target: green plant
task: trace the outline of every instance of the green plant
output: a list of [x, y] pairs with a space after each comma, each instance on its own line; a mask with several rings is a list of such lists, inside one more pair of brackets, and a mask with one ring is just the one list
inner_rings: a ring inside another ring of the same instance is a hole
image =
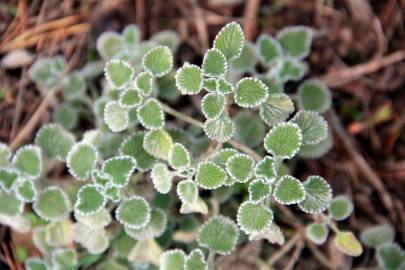
[[[44, 125], [37, 133], [34, 145], [23, 146], [13, 155], [7, 145], [0, 144], [1, 182], [0, 203], [1, 221], [20, 231], [28, 231], [33, 226], [33, 241], [43, 256], [26, 260], [27, 269], [73, 269], [94, 264], [100, 269], [154, 269], [159, 264], [161, 269], [215, 269], [215, 254], [226, 255], [232, 252], [240, 241], [267, 239], [271, 243], [283, 244], [285, 237], [277, 223], [282, 205], [296, 205], [307, 214], [319, 214], [323, 223], [310, 225], [306, 231], [308, 238], [318, 244], [325, 242], [330, 228], [336, 235], [335, 244], [347, 255], [358, 256], [362, 249], [352, 233], [339, 230], [334, 221], [348, 217], [353, 209], [346, 196], [332, 199], [332, 191], [326, 180], [319, 176], [309, 176], [304, 182], [290, 175], [286, 167], [287, 161], [300, 155], [315, 158], [322, 156], [332, 147], [327, 124], [322, 115], [331, 105], [329, 90], [318, 81], [304, 81], [294, 96], [300, 109], [295, 113], [294, 99], [282, 92], [287, 81], [300, 81], [308, 70], [304, 60], [309, 53], [313, 33], [307, 27], [288, 27], [279, 32], [276, 38], [266, 35], [260, 36], [256, 44], [245, 42], [243, 33], [238, 23], [229, 23], [217, 34], [212, 47], [204, 55], [202, 66], [186, 63], [177, 70], [173, 70], [174, 55], [179, 42], [176, 33], [164, 32], [155, 35], [148, 41], [140, 41], [138, 28], [133, 25], [127, 26], [121, 34], [109, 32], [102, 34], [97, 41], [97, 50], [105, 62], [101, 95], [92, 89], [87, 96], [87, 86], [102, 70], [100, 62], [87, 63], [82, 69], [65, 74], [63, 58], [40, 59], [30, 68], [30, 76], [44, 92], [60, 84], [65, 102], [55, 109], [54, 119], [57, 123]], [[174, 101], [179, 95], [203, 95], [200, 108], [207, 121], [203, 123], [168, 106], [165, 101]], [[179, 246], [173, 240], [177, 227], [193, 232], [196, 243], [188, 246], [188, 255], [180, 249], [164, 250], [171, 246]], [[65, 183], [49, 181], [47, 174], [57, 162], [65, 163], [73, 180]], [[78, 122], [90, 118], [95, 128], [82, 134], [75, 129]], [[168, 115], [192, 125], [184, 128], [170, 126]], [[36, 225], [29, 222], [25, 213], [34, 214], [41, 222]], [[24, 203], [33, 203], [33, 212], [23, 211]], [[242, 108], [234, 120], [230, 108]], [[220, 204], [228, 209], [227, 214], [217, 212]], [[241, 201], [237, 194], [245, 194], [246, 200]], [[260, 73], [255, 69], [259, 62], [262, 67]], [[329, 215], [320, 214], [328, 209]]]

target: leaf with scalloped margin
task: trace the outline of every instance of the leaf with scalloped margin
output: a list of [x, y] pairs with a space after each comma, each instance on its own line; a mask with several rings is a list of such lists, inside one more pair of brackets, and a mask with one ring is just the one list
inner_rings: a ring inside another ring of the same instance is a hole
[[6, 193], [0, 190], [0, 214], [2, 215], [11, 216], [15, 216], [22, 212], [23, 211], [23, 207], [24, 205], [21, 200], [20, 200], [13, 194]]
[[303, 184], [305, 191], [305, 199], [299, 203], [299, 207], [306, 213], [315, 214], [320, 213], [328, 209], [331, 203], [332, 197], [332, 190], [330, 186], [322, 177], [318, 176], [309, 176]]
[[71, 208], [71, 204], [67, 195], [61, 188], [55, 186], [51, 186], [43, 190], [38, 196], [37, 200], [33, 203], [33, 208], [38, 215], [43, 219], [50, 221], [59, 221], [63, 220], [67, 218], [70, 212]]
[[173, 269], [180, 270], [184, 270], [185, 264], [185, 260], [186, 256], [184, 252], [182, 250], [178, 249], [173, 249], [175, 250], [169, 250], [164, 252], [160, 257], [160, 270], [175, 270]]
[[328, 228], [325, 224], [317, 223], [311, 223], [306, 227], [305, 234], [307, 238], [308, 239], [314, 243], [318, 245], [321, 245], [325, 243], [327, 239], [329, 233], [329, 229]]
[[165, 213], [165, 212], [158, 208], [155, 208], [151, 210], [151, 217], [149, 222], [146, 227], [138, 229], [125, 228], [125, 232], [130, 236], [139, 241], [151, 239], [156, 238], [162, 235], [166, 229], [167, 225], [167, 217]]
[[155, 157], [158, 158], [166, 160], [168, 159], [170, 150], [172, 148], [173, 142], [173, 141], [169, 133], [163, 129], [160, 129], [156, 130], [152, 130], [147, 133], [146, 134], [144, 138], [143, 144], [143, 148], [150, 154]]
[[132, 109], [130, 108], [134, 108], [140, 105], [142, 101], [142, 97], [137, 89], [133, 88], [127, 88], [121, 92], [119, 99], [119, 103], [121, 107]]
[[202, 68], [204, 75], [211, 77], [221, 77], [225, 75], [227, 71], [227, 61], [225, 57], [220, 50], [214, 48], [206, 51], [206, 52], [203, 59]]
[[18, 172], [12, 169], [7, 168], [3, 167], [0, 167], [0, 185], [1, 189], [2, 189], [8, 193], [13, 189], [19, 179], [19, 175]]
[[133, 78], [134, 74], [134, 70], [128, 62], [120, 60], [112, 60], [108, 62], [107, 61], [105, 68], [105, 75], [108, 81], [112, 86], [116, 88], [121, 89], [125, 87], [125, 85], [129, 84]]
[[263, 232], [270, 227], [273, 218], [273, 212], [268, 208], [261, 204], [256, 204], [250, 201], [246, 201], [240, 205], [238, 210], [237, 217], [237, 222], [241, 229], [243, 231], [247, 234], [258, 234]]
[[199, 249], [193, 249], [189, 255], [187, 256], [185, 264], [185, 270], [206, 270], [207, 264], [205, 260], [204, 253]]
[[185, 63], [182, 68], [178, 69], [175, 78], [176, 82], [176, 86], [183, 95], [193, 95], [199, 93], [203, 86], [203, 75], [202, 71], [198, 66], [187, 63]]
[[270, 196], [272, 191], [272, 187], [271, 184], [266, 181], [262, 179], [257, 179], [252, 181], [249, 185], [248, 189], [249, 193], [249, 200], [255, 203], [261, 202], [262, 201]]
[[156, 163], [153, 168], [151, 172], [151, 176], [153, 184], [156, 190], [160, 193], [165, 194], [169, 192], [172, 186], [173, 174], [168, 169], [165, 163]]
[[268, 156], [264, 157], [259, 163], [256, 164], [254, 171], [255, 176], [258, 177], [263, 177], [268, 181], [272, 183], [277, 175], [275, 164], [275, 163], [272, 157]]
[[328, 132], [328, 127], [327, 123], [321, 115], [316, 112], [310, 111], [300, 110], [290, 121], [297, 124], [300, 128], [302, 132], [302, 145], [306, 145], [310, 144], [311, 145], [316, 144], [323, 140], [327, 138]]
[[34, 180], [41, 176], [42, 170], [42, 161], [41, 150], [38, 146], [34, 145], [26, 145], [19, 148], [15, 154], [11, 162], [14, 168], [27, 178]]
[[18, 182], [17, 181], [15, 188], [14, 188], [17, 198], [24, 202], [29, 203], [34, 202], [37, 197], [37, 190], [32, 180], [22, 180]]
[[113, 58], [116, 53], [117, 55], [117, 52], [121, 51], [123, 46], [121, 36], [117, 33], [109, 31], [103, 33], [97, 38], [96, 47], [96, 48], [98, 52], [104, 60], [107, 60]]
[[40, 146], [43, 152], [48, 158], [60, 160], [65, 160], [68, 153], [74, 144], [76, 140], [73, 134], [72, 134], [66, 130], [58, 124], [52, 124], [47, 124], [41, 127], [41, 128], [37, 133], [35, 139], [35, 143]]
[[227, 177], [227, 175], [225, 171], [213, 162], [202, 162], [198, 164], [198, 166], [195, 180], [197, 184], [198, 185], [205, 189], [215, 189], [223, 185]]
[[238, 82], [235, 89], [235, 95], [234, 97], [236, 104], [244, 108], [251, 108], [256, 107], [263, 103], [267, 99], [268, 95], [268, 89], [266, 85], [260, 80], [253, 77], [245, 77]]
[[230, 148], [225, 148], [216, 152], [212, 158], [212, 161], [218, 165], [222, 166], [226, 166], [227, 161], [233, 156], [234, 156], [239, 153], [236, 149]]
[[179, 197], [180, 200], [185, 204], [192, 204], [198, 201], [198, 189], [194, 181], [190, 180], [184, 180], [180, 182], [179, 183], [177, 187], [177, 193]]
[[156, 77], [161, 77], [169, 73], [172, 68], [173, 64], [173, 56], [171, 50], [166, 46], [159, 45], [153, 48], [146, 53], [143, 58], [142, 63], [143, 68], [152, 74]]
[[118, 187], [123, 187], [128, 184], [130, 177], [134, 171], [136, 167], [136, 162], [134, 158], [130, 156], [116, 156], [104, 161], [102, 168], [102, 172], [110, 176], [110, 183]]
[[137, 133], [125, 139], [122, 143], [120, 147], [120, 155], [128, 155], [133, 157], [136, 161], [136, 165], [138, 170], [143, 171], [149, 170], [155, 162], [155, 158], [144, 150], [143, 144], [145, 133], [141, 132], [137, 132]]
[[295, 111], [294, 105], [291, 99], [288, 95], [284, 94], [270, 94], [266, 101], [261, 104], [259, 108], [260, 108], [259, 114], [261, 119], [269, 126], [273, 126], [279, 123], [286, 121], [291, 113]]
[[224, 55], [228, 61], [236, 59], [241, 55], [244, 44], [244, 35], [240, 25], [235, 22], [231, 22], [224, 26], [218, 33], [215, 38], [214, 42], [213, 47], [221, 51]]
[[122, 106], [116, 101], [110, 101], [106, 103], [104, 111], [104, 120], [110, 130], [114, 132], [119, 132], [124, 130], [128, 127], [129, 121], [129, 109]]
[[298, 106], [302, 109], [319, 112], [319, 113], [323, 113], [327, 111], [331, 106], [332, 100], [330, 91], [325, 84], [320, 81], [316, 80], [307, 80], [300, 85], [298, 89]]
[[183, 145], [179, 143], [174, 143], [169, 153], [169, 162], [170, 166], [178, 170], [180, 169], [184, 169], [189, 167], [191, 163], [190, 155], [188, 151]]
[[224, 110], [226, 103], [225, 96], [219, 93], [207, 93], [202, 100], [201, 105], [202, 111], [204, 115], [207, 119], [216, 119], [221, 116]]
[[140, 229], [146, 227], [150, 221], [151, 217], [151, 210], [149, 205], [145, 199], [139, 196], [132, 196], [122, 202], [119, 206], [116, 211], [116, 217], [119, 222], [129, 228], [134, 229]]
[[299, 59], [303, 59], [309, 54], [312, 41], [312, 31], [309, 27], [301, 26], [289, 26], [291, 27], [286, 27], [277, 33], [277, 38], [286, 53], [292, 57]]
[[211, 120], [207, 120], [204, 124], [204, 131], [207, 136], [212, 140], [220, 141], [221, 142], [225, 142], [231, 139], [234, 134], [235, 130], [235, 126], [233, 121], [227, 115], [223, 114], [221, 116], [216, 119]]
[[340, 196], [335, 197], [332, 201], [329, 208], [329, 211], [333, 219], [340, 221], [345, 219], [349, 217], [353, 211], [354, 207], [352, 202], [349, 197], [348, 197], [344, 195], [340, 195]]
[[85, 143], [81, 142], [74, 145], [68, 154], [67, 159], [67, 166], [70, 172], [76, 179], [81, 180], [85, 180], [91, 177], [91, 172], [95, 167], [98, 157], [98, 153], [96, 148], [92, 145]]
[[266, 65], [269, 66], [273, 65], [279, 58], [283, 57], [283, 50], [280, 44], [276, 39], [271, 36], [267, 34], [264, 34], [260, 35], [256, 42], [256, 44], [258, 56], [261, 62]]
[[236, 181], [242, 183], [244, 183], [250, 180], [253, 176], [255, 164], [255, 161], [249, 155], [245, 154], [239, 154], [232, 157], [228, 160], [226, 165], [226, 169], [229, 175]]
[[102, 209], [106, 203], [106, 199], [103, 193], [100, 191], [98, 186], [93, 184], [89, 184], [82, 186], [79, 190], [77, 194], [77, 199], [74, 208], [75, 213], [86, 216], [87, 215], [91, 215], [96, 213]]
[[265, 149], [275, 157], [285, 159], [289, 159], [295, 156], [295, 155], [299, 150], [301, 146], [302, 140], [302, 134], [301, 130], [297, 124], [291, 123], [279, 123], [270, 130], [266, 136], [264, 140], [264, 145]]
[[280, 203], [285, 205], [289, 205], [298, 203], [302, 202], [305, 198], [306, 194], [303, 184], [297, 179], [291, 176], [287, 175], [281, 178], [275, 186], [274, 195], [275, 200]]

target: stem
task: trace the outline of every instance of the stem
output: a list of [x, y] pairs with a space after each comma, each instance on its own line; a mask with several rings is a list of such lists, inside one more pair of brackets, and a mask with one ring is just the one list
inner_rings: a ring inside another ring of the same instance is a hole
[[210, 250], [208, 255], [207, 264], [207, 270], [215, 270], [215, 254], [214, 252]]

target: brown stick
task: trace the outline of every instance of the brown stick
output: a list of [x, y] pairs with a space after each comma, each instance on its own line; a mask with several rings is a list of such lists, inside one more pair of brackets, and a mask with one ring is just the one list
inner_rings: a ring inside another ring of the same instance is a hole
[[299, 231], [291, 238], [275, 253], [267, 260], [267, 265], [271, 266], [280, 259], [294, 247], [298, 242], [302, 241], [302, 232]]
[[375, 189], [379, 195], [384, 206], [388, 212], [392, 221], [396, 221], [396, 214], [393, 207], [394, 205], [392, 199], [386, 190], [385, 187], [377, 173], [373, 170], [364, 158], [358, 151], [355, 146], [351, 138], [347, 134], [338, 117], [333, 109], [329, 113], [329, 119], [332, 127], [339, 138], [343, 144], [343, 146], [354, 162], [360, 170], [365, 177], [365, 180], [369, 182]]
[[385, 56], [377, 58], [363, 64], [360, 64], [353, 67], [345, 68], [335, 71], [329, 73], [325, 75], [318, 77], [318, 79], [324, 82], [327, 86], [331, 87], [335, 87], [340, 86], [355, 80], [363, 76], [377, 71], [382, 68], [389, 66], [393, 64], [405, 60], [405, 50], [400, 50]]
[[256, 32], [257, 18], [257, 12], [260, 2], [260, 0], [250, 0], [246, 2], [244, 14], [244, 21], [243, 26], [246, 40], [247, 40], [251, 41], [253, 38]]

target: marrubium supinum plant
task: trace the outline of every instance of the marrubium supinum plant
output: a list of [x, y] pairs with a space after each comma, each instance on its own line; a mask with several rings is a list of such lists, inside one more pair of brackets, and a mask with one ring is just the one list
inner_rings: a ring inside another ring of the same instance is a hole
[[[332, 105], [329, 90], [318, 80], [301, 81], [308, 69], [305, 59], [310, 53], [312, 30], [305, 27], [286, 27], [274, 37], [266, 34], [260, 36], [255, 44], [245, 41], [241, 27], [236, 23], [228, 23], [217, 35], [211, 48], [205, 53], [201, 66], [185, 63], [176, 71], [174, 58], [179, 42], [176, 33], [166, 31], [157, 34], [147, 41], [140, 41], [138, 28], [133, 25], [126, 27], [121, 34], [110, 32], [102, 34], [97, 41], [97, 49], [104, 62], [90, 62], [83, 69], [64, 74], [65, 62], [61, 57], [40, 59], [31, 67], [30, 76], [44, 93], [59, 85], [65, 101], [54, 110], [54, 123], [43, 125], [38, 131], [33, 143], [20, 148], [13, 154], [5, 143], [0, 145], [0, 221], [20, 232], [32, 231], [33, 242], [43, 256], [24, 260], [27, 269], [76, 269], [87, 266], [102, 269], [212, 270], [217, 268], [216, 258], [231, 254], [237, 247], [248, 241], [265, 241], [275, 245], [283, 245], [286, 239], [279, 222], [291, 204], [315, 219], [303, 232], [310, 241], [322, 245], [330, 236], [339, 250], [351, 256], [359, 256], [363, 249], [352, 232], [340, 230], [336, 222], [347, 218], [353, 210], [352, 202], [345, 196], [333, 196], [328, 181], [316, 174], [300, 180], [294, 177], [286, 165], [296, 157], [319, 158], [331, 148], [332, 142], [327, 123], [322, 115]], [[201, 95], [201, 111], [192, 111], [186, 116], [167, 105], [181, 95]], [[65, 164], [72, 181], [55, 181], [47, 178], [48, 171], [60, 163]], [[301, 82], [293, 95], [284, 94], [284, 87], [288, 81]], [[83, 132], [75, 128], [79, 120], [94, 123], [94, 129]], [[101, 94], [95, 88], [94, 80], [105, 66]], [[290, 222], [301, 222], [298, 217]]]

